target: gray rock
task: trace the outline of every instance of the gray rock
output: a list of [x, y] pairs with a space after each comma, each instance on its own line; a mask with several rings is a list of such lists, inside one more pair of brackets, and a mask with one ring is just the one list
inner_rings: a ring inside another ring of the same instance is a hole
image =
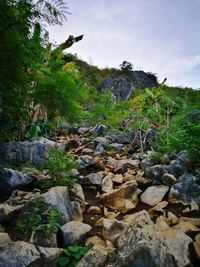
[[86, 167], [92, 164], [95, 164], [95, 161], [92, 156], [86, 155], [84, 155], [80, 157], [76, 162], [77, 163], [84, 167]]
[[43, 197], [44, 199], [45, 204], [49, 207], [56, 210], [61, 211], [64, 213], [63, 216], [63, 220], [64, 222], [68, 222], [72, 220], [73, 218], [73, 216], [71, 208], [71, 201], [70, 203], [68, 188], [64, 186], [58, 186], [52, 188], [47, 192], [41, 195], [40, 197]]
[[105, 138], [106, 137], [100, 137], [100, 136], [96, 138], [93, 140], [93, 142], [96, 146], [99, 145], [103, 146], [103, 147], [109, 144], [110, 141]]
[[90, 132], [95, 133], [93, 134], [97, 134], [97, 136], [103, 136], [107, 128], [105, 125], [101, 124], [97, 124], [95, 127], [90, 130]]
[[13, 190], [22, 188], [30, 184], [34, 181], [34, 177], [33, 177], [29, 175], [23, 174], [15, 170], [10, 169], [6, 168], [0, 168], [0, 197], [8, 196], [11, 194]]
[[146, 177], [151, 179], [155, 182], [158, 183], [162, 183], [164, 180], [164, 178], [162, 178], [165, 174], [169, 174], [175, 176], [173, 177], [177, 178], [182, 175], [186, 172], [186, 168], [184, 166], [180, 165], [175, 162], [171, 162], [173, 163], [169, 165], [157, 165], [149, 167], [146, 167], [145, 174]]
[[112, 253], [108, 257], [107, 264], [103, 265], [106, 267], [152, 267], [181, 267], [185, 266], [190, 263], [188, 256], [189, 256], [189, 245], [192, 241], [192, 239], [183, 233], [178, 231], [173, 230], [161, 231], [153, 222], [146, 211], [142, 211], [133, 215], [129, 227], [126, 228], [116, 241], [117, 249]]
[[88, 127], [80, 127], [78, 130], [78, 134], [82, 135], [83, 134], [87, 134], [85, 133], [89, 132], [90, 128]]
[[110, 147], [117, 150], [121, 150], [123, 146], [123, 144], [116, 143], [112, 143], [111, 145], [110, 143]]
[[190, 204], [192, 200], [196, 201], [198, 203], [200, 200], [200, 193], [199, 195], [200, 190], [200, 186], [198, 183], [197, 185], [196, 178], [192, 175], [187, 173], [178, 178], [178, 182], [172, 186], [170, 191], [169, 198], [170, 202], [177, 202], [179, 201]]
[[155, 75], [141, 71], [134, 71], [126, 72], [128, 73], [119, 70], [113, 75], [104, 80], [99, 89], [101, 91], [109, 90], [114, 95], [116, 99], [128, 99], [132, 92], [135, 88], [140, 88], [153, 87], [158, 85]]
[[57, 260], [58, 258], [61, 254], [63, 250], [59, 248], [49, 248], [38, 246], [37, 245], [37, 250], [39, 251], [41, 259], [41, 263], [40, 265], [32, 266], [32, 265], [29, 267], [55, 267], [57, 264]]
[[25, 243], [27, 242], [22, 241], [12, 242], [7, 233], [0, 233], [0, 266], [4, 267], [18, 267], [37, 266], [41, 266], [40, 263], [40, 254], [39, 252], [33, 244]]
[[[53, 247], [53, 248], [57, 247], [57, 238], [56, 236], [57, 232], [48, 230], [49, 225], [45, 224], [42, 225], [42, 228], [40, 227], [39, 226], [40, 230], [36, 229], [37, 230], [33, 231], [30, 239], [30, 243], [31, 243], [38, 246], [47, 247]], [[47, 231], [49, 232], [44, 232]]]
[[[10, 164], [19, 165], [27, 163], [43, 166], [44, 164], [44, 160], [42, 159], [48, 159], [50, 150], [53, 147], [55, 147], [55, 142], [42, 137], [41, 138], [33, 140], [20, 142], [8, 143], [2, 143], [0, 146], [0, 153], [1, 157], [0, 160], [0, 164], [6, 163]], [[62, 147], [62, 145], [57, 143], [58, 147]]]
[[88, 233], [90, 232], [92, 228], [90, 225], [75, 221], [72, 221], [67, 223], [62, 226], [59, 232], [59, 243], [60, 243], [62, 247], [67, 247], [71, 245], [73, 245], [82, 241], [86, 238]]
[[153, 166], [154, 164], [153, 160], [152, 160], [148, 157], [146, 158], [144, 158], [140, 163], [141, 166], [143, 170], [147, 170], [148, 168]]
[[94, 185], [101, 186], [102, 184], [103, 172], [99, 171], [101, 172], [93, 173], [92, 173], [82, 178], [79, 177], [79, 180], [80, 184], [85, 185]]

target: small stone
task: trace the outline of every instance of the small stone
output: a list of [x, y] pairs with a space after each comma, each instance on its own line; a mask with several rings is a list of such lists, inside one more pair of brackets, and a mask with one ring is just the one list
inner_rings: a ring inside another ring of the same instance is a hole
[[112, 181], [116, 183], [121, 184], [123, 183], [123, 178], [122, 174], [117, 174], [113, 176]]
[[178, 217], [171, 212], [168, 212], [167, 216], [167, 220], [169, 224], [177, 224], [179, 219], [178, 218]]
[[101, 214], [101, 209], [99, 207], [95, 206], [90, 206], [87, 211], [87, 213], [92, 214]]
[[76, 184], [73, 186], [74, 187], [70, 189], [70, 193], [74, 194], [72, 195], [76, 197], [77, 197], [82, 200], [85, 201], [85, 198], [83, 190], [81, 185], [80, 184]]
[[108, 192], [112, 190], [113, 188], [113, 182], [111, 178], [109, 177], [111, 176], [105, 176], [102, 181], [102, 191], [104, 192]]
[[175, 176], [171, 174], [167, 173], [163, 175], [161, 179], [161, 181], [164, 185], [171, 186], [176, 183], [177, 180]]
[[75, 201], [71, 201], [71, 208], [74, 222], [75, 221], [83, 222], [81, 221], [83, 221], [83, 217], [81, 207], [79, 202]]

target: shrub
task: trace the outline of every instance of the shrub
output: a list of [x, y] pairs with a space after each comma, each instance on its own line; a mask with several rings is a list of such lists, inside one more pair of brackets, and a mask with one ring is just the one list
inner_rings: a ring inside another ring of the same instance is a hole
[[74, 176], [72, 176], [69, 172], [70, 170], [78, 167], [78, 166], [75, 162], [74, 158], [70, 155], [65, 152], [64, 150], [60, 149], [57, 146], [51, 149], [49, 159], [45, 161], [48, 172], [51, 177], [51, 179], [43, 182], [42, 187], [46, 188], [54, 186], [61, 185], [65, 186], [72, 187], [75, 181]]

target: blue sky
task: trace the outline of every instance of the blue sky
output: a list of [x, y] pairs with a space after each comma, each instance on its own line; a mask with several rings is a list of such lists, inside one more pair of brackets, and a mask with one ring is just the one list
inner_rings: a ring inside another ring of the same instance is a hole
[[68, 0], [67, 4], [72, 15], [68, 16], [68, 20], [63, 26], [50, 27], [50, 40], [59, 43], [65, 41], [70, 34], [75, 35], [84, 34], [84, 39], [66, 51], [76, 54], [88, 62], [101, 67], [118, 67], [121, 62], [125, 60], [132, 62], [135, 68], [156, 73], [160, 82], [166, 77], [169, 85], [178, 86], [200, 88], [200, 4], [200, 0], [97, 0]]

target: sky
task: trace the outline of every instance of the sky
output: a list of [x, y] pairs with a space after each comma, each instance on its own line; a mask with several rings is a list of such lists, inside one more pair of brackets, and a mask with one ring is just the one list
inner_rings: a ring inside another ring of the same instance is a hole
[[58, 44], [65, 41], [69, 35], [76, 35], [84, 34], [83, 40], [75, 44], [70, 48], [65, 52], [76, 53], [82, 59], [101, 68], [106, 67], [118, 67], [125, 60], [133, 64], [135, 70], [142, 70], [156, 74], [160, 82], [167, 77], [167, 84], [173, 86], [200, 88], [200, 0], [68, 0], [67, 4], [71, 13], [63, 26], [53, 26], [49, 27], [50, 39]]

